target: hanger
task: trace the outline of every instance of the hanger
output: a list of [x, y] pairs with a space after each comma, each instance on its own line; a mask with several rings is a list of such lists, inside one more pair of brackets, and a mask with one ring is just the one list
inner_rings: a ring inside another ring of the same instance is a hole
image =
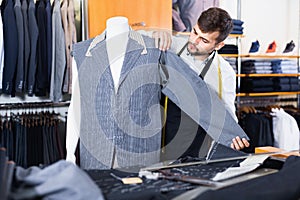
[[249, 106], [250, 112], [251, 113], [257, 113], [257, 111], [254, 106]]
[[249, 113], [250, 113], [249, 107], [247, 106], [243, 106], [239, 108], [239, 112], [242, 113], [243, 112], [248, 114]]
[[240, 108], [239, 111], [242, 112], [249, 114], [250, 113], [257, 113], [257, 110], [252, 106], [244, 106]]

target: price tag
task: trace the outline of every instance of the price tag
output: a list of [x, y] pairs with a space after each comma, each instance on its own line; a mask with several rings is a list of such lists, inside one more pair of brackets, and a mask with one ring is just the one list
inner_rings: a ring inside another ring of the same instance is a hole
[[121, 179], [124, 185], [125, 184], [139, 184], [143, 182], [141, 178], [137, 177], [131, 177], [129, 178], [123, 178]]

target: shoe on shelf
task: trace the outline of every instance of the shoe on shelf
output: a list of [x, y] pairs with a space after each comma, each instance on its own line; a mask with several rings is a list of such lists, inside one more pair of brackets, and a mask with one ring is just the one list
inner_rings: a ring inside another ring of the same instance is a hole
[[289, 53], [293, 51], [295, 47], [295, 44], [292, 39], [291, 42], [287, 43], [285, 48], [283, 52], [284, 53]]
[[252, 42], [249, 52], [250, 53], [254, 53], [258, 52], [260, 45], [258, 40], [254, 41], [256, 42]]
[[272, 53], [276, 52], [276, 48], [277, 46], [275, 41], [274, 40], [271, 44], [270, 43], [266, 52], [267, 53]]

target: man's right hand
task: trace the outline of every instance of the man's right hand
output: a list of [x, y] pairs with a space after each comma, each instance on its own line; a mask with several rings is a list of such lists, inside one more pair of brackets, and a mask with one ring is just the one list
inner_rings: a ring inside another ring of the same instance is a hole
[[237, 136], [237, 137], [232, 139], [231, 148], [238, 150], [242, 150], [243, 149], [250, 146], [250, 143], [244, 138], [241, 139], [241, 138]]

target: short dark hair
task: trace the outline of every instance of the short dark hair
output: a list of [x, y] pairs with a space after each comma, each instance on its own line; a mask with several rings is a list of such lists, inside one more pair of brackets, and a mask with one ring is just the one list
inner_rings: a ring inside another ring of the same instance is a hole
[[220, 8], [216, 7], [212, 7], [202, 12], [198, 20], [198, 25], [201, 31], [205, 33], [209, 33], [217, 31], [219, 32], [219, 35], [217, 39], [217, 43], [224, 41], [230, 33], [232, 31], [233, 25], [232, 19], [228, 13], [224, 10]]

